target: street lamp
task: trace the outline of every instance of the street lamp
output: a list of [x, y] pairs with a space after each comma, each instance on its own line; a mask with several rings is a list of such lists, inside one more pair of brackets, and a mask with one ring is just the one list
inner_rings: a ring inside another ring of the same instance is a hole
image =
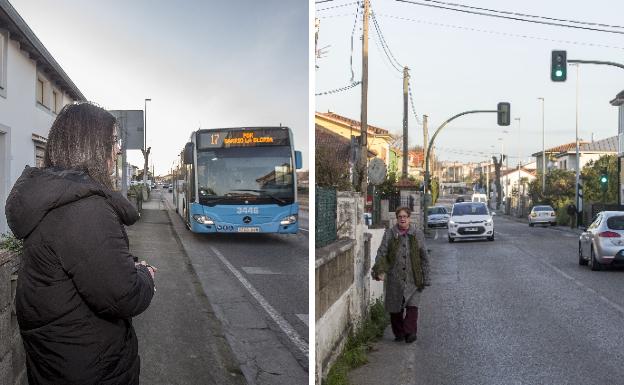
[[542, 112], [542, 196], [544, 196], [545, 192], [545, 178], [546, 168], [545, 163], [546, 165], [545, 150], [545, 137], [544, 110], [544, 105], [545, 101], [544, 97], [539, 97], [536, 99], [541, 100]]
[[151, 101], [151, 98], [148, 98], [144, 99], [144, 145], [143, 149], [144, 161], [143, 180], [143, 184], [147, 187], [147, 177], [148, 165], [149, 149], [147, 148], [146, 133], [146, 124], [147, 120], [146, 113], [146, 105], [148, 101]]
[[577, 210], [577, 216], [576, 221], [577, 227], [581, 217], [579, 207], [581, 202], [579, 200], [579, 191], [580, 169], [579, 142], [579, 76], [580, 68], [579, 64], [572, 63], [571, 66], [576, 66], [576, 108], [575, 131], [576, 157], [576, 166], [575, 189], [575, 203]]

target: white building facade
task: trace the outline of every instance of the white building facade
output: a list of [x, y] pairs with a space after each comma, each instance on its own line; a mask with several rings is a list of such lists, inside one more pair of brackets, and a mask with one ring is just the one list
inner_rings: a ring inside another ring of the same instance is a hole
[[64, 104], [86, 99], [15, 10], [7, 1], [0, 0], [0, 233], [8, 231], [4, 209], [7, 196], [16, 180], [21, 174], [25, 166], [42, 166], [46, 140], [51, 125]]

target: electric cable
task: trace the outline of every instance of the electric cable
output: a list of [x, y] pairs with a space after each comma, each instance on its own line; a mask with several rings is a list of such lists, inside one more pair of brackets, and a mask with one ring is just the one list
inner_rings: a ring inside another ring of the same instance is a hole
[[587, 27], [550, 22], [526, 19], [489, 13], [453, 8], [445, 6], [422, 3], [408, 0], [396, 0], [394, 1], [415, 5], [441, 9], [464, 13], [497, 18], [545, 25], [562, 27], [600, 32], [624, 35], [624, 31], [618, 31]]
[[339, 88], [323, 92], [317, 93], [316, 92], [315, 96], [321, 96], [330, 94], [334, 94], [348, 90], [357, 86], [361, 84], [361, 81], [356, 81], [349, 85]]

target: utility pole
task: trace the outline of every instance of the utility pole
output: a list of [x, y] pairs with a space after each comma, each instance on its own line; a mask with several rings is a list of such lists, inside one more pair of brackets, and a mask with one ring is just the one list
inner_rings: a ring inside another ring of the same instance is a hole
[[539, 97], [538, 100], [541, 100], [542, 108], [542, 196], [544, 196], [545, 192], [546, 163], [545, 152], [545, 135], [544, 112], [544, 105], [545, 101], [544, 97]]
[[369, 0], [364, 0], [363, 25], [362, 52], [362, 73], [361, 96], [361, 117], [360, 122], [361, 126], [360, 143], [361, 149], [359, 170], [360, 170], [361, 184], [360, 189], [364, 196], [365, 202], [366, 204], [367, 196], [367, 157], [368, 153], [367, 146], [367, 105], [368, 83], [368, 41], [369, 7]]
[[575, 205], [577, 210], [576, 227], [580, 224], [581, 216], [579, 209], [580, 204], [579, 195], [580, 166], [579, 147], [579, 95], [579, 76], [580, 68], [579, 64], [576, 64], [576, 103], [576, 142], [576, 165], [575, 188]]
[[[428, 132], [428, 117], [427, 115], [423, 115], [423, 134], [424, 138], [423, 145], [423, 162], [427, 162], [426, 161], [425, 157], [428, 152], [428, 145], [429, 141]], [[424, 186], [423, 193], [426, 194], [427, 188], [427, 186]]]
[[408, 67], [404, 67], [403, 74], [403, 162], [402, 179], [408, 179], [408, 89], [409, 71]]

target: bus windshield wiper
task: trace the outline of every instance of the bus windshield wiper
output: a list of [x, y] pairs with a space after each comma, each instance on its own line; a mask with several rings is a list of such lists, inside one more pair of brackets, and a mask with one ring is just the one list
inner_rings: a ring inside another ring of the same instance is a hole
[[234, 200], [238, 198], [239, 199], [247, 197], [255, 197], [255, 195], [247, 194], [237, 194], [227, 193], [223, 195], [217, 195], [199, 196], [200, 200], [204, 200], [208, 206], [213, 206], [220, 202]]
[[252, 189], [238, 189], [236, 190], [231, 190], [233, 191], [250, 192], [254, 192], [259, 193], [261, 197], [267, 197], [272, 199], [280, 204], [286, 205], [285, 204], [289, 203], [283, 199], [282, 199], [271, 194], [270, 194], [264, 190]]

